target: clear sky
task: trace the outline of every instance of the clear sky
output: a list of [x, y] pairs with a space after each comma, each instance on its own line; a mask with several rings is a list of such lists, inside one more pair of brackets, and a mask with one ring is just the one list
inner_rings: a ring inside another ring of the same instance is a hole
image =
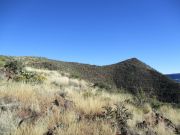
[[180, 0], [0, 0], [0, 54], [3, 55], [28, 56], [41, 56], [66, 61], [71, 61], [101, 65], [105, 65], [115, 63], [132, 57], [136, 57], [163, 73], [173, 73], [180, 72]]

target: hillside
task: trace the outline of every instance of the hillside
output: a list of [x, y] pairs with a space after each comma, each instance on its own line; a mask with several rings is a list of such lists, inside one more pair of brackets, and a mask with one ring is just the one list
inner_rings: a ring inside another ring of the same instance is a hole
[[157, 97], [157, 99], [161, 101], [168, 102], [179, 103], [180, 101], [180, 85], [166, 76], [160, 73], [154, 69], [139, 60], [135, 58], [130, 59], [125, 61], [110, 65], [104, 66], [100, 66], [84, 64], [70, 62], [66, 62], [51, 60], [45, 58], [37, 57], [16, 57], [16, 59], [20, 59], [22, 61], [27, 65], [25, 66], [31, 66], [35, 68], [42, 68], [50, 70], [58, 70], [58, 71], [70, 73], [74, 78], [80, 78], [95, 84], [96, 85], [104, 88], [110, 91], [119, 91], [123, 90], [131, 93], [136, 95], [142, 92], [140, 91], [143, 91], [147, 96], [152, 97]]
[[[16, 58], [25, 64], [25, 66], [20, 74], [16, 74], [13, 78], [7, 81], [5, 70], [0, 70], [0, 134], [3, 135], [82, 135], [175, 135], [180, 133], [180, 110], [178, 104], [173, 104], [161, 102], [155, 99], [151, 99], [147, 98], [147, 94], [142, 92], [140, 89], [139, 94], [136, 90], [141, 83], [145, 83], [145, 81], [141, 82], [138, 78], [134, 78], [134, 74], [142, 78], [144, 74], [149, 74], [149, 70], [156, 72], [156, 71], [145, 64], [136, 59], [132, 59], [112, 65], [100, 67], [75, 63], [68, 63], [49, 60], [45, 58], [23, 57], [3, 57], [2, 60], [3, 66], [7, 59]], [[135, 79], [128, 82], [125, 81], [130, 73], [133, 75], [129, 77]], [[128, 90], [121, 90], [122, 86]], [[125, 87], [132, 84], [134, 87]], [[88, 79], [88, 73], [92, 73], [89, 77]], [[82, 73], [78, 72], [82, 69]], [[40, 68], [33, 68], [36, 66]], [[157, 71], [157, 78], [159, 74]], [[91, 83], [93, 82], [100, 82], [98, 83]], [[98, 78], [94, 78], [95, 75]], [[172, 86], [174, 83], [172, 80]]]
[[178, 74], [168, 74], [167, 76], [174, 80], [178, 82], [180, 82], [180, 73]]
[[[152, 97], [156, 96], [160, 101], [179, 103], [180, 97], [180, 86], [172, 80], [145, 64], [139, 60], [135, 58], [133, 58], [116, 64], [104, 66], [87, 65], [87, 64], [72, 63], [59, 61], [55, 61], [46, 59], [37, 62], [32, 60], [27, 63], [27, 65], [32, 66], [36, 68], [45, 68], [51, 70], [57, 70], [71, 73], [73, 76], [81, 78], [106, 88], [109, 90], [112, 89], [116, 89], [119, 91], [123, 89], [133, 94], [136, 94], [140, 92], [140, 90], [143, 90], [148, 96]], [[23, 60], [26, 61], [26, 58]]]

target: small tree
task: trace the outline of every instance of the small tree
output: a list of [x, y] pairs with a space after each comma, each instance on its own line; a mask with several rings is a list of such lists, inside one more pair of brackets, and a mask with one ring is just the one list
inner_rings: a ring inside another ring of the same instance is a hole
[[23, 64], [19, 61], [15, 60], [10, 60], [12, 61], [7, 61], [4, 66], [5, 74], [7, 78], [7, 80], [13, 79], [14, 77], [22, 72], [23, 68]]

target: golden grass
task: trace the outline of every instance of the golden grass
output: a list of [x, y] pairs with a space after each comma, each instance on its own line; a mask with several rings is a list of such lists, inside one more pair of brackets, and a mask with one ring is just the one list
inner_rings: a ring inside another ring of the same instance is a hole
[[161, 106], [159, 110], [161, 113], [162, 114], [167, 118], [171, 120], [174, 124], [179, 125], [180, 125], [180, 108], [176, 108], [176, 109], [169, 105], [163, 105], [162, 108]]
[[[51, 71], [38, 69], [34, 69], [29, 67], [25, 70], [40, 73], [46, 76], [47, 80], [42, 84], [35, 85], [18, 82], [7, 82], [1, 81], [0, 90], [0, 98], [5, 97], [10, 97], [14, 98], [23, 103], [23, 107], [28, 108], [36, 112], [43, 113], [49, 109], [52, 105], [52, 103], [56, 97], [57, 92], [63, 92], [67, 93], [66, 99], [71, 101], [75, 104], [75, 108], [68, 110], [63, 113], [61, 111], [59, 108], [54, 106], [52, 111], [37, 120], [35, 124], [24, 124], [19, 128], [12, 132], [16, 135], [41, 135], [45, 133], [49, 128], [53, 128], [57, 123], [61, 123], [66, 126], [63, 128], [58, 128], [56, 131], [57, 134], [64, 135], [115, 135], [115, 129], [108, 123], [104, 121], [91, 121], [85, 120], [77, 121], [77, 113], [89, 114], [93, 114], [102, 112], [104, 106], [112, 106], [117, 103], [122, 102], [126, 100], [132, 100], [133, 96], [129, 94], [118, 93], [118, 94], [109, 93], [104, 91], [100, 92], [97, 88], [92, 88], [86, 81], [82, 80], [75, 79], [69, 78], [68, 74], [62, 74], [56, 71]], [[128, 110], [133, 114], [132, 120], [128, 120], [128, 125], [133, 129], [140, 133], [143, 132], [137, 130], [136, 126], [137, 122], [141, 122], [146, 119], [152, 111], [150, 104], [145, 104], [143, 108], [139, 108], [132, 104], [126, 103], [125, 105]], [[180, 109], [175, 109], [170, 106], [162, 106], [159, 110], [164, 116], [171, 120], [178, 125], [180, 122], [180, 117], [178, 117], [180, 113]], [[170, 130], [166, 129], [162, 122], [154, 130], [160, 135], [169, 135], [173, 134]], [[5, 117], [3, 121], [7, 124], [13, 123], [12, 117]], [[52, 82], [55, 82], [61, 86], [61, 87], [53, 85]], [[0, 113], [1, 118], [5, 116]], [[14, 116], [10, 114], [9, 116]]]
[[174, 133], [170, 130], [167, 128], [166, 127], [164, 123], [160, 123], [160, 125], [159, 123], [157, 127], [155, 127], [155, 131], [156, 131], [158, 135], [175, 135], [175, 133]]

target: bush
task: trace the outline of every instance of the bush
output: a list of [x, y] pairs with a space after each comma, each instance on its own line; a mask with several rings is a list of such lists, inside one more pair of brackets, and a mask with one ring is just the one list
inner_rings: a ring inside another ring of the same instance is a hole
[[11, 61], [7, 61], [4, 66], [5, 73], [8, 80], [13, 79], [15, 77], [17, 77], [15, 76], [21, 74], [22, 71], [24, 66], [23, 65], [20, 61], [14, 60], [9, 60]]
[[141, 88], [138, 92], [137, 90], [137, 93], [135, 97], [132, 99], [134, 99], [134, 103], [136, 106], [143, 107], [144, 104], [150, 101], [149, 100], [149, 99], [145, 93]]
[[132, 119], [132, 115], [129, 111], [128, 113], [128, 109], [126, 109], [126, 107], [122, 104], [124, 103], [119, 103], [115, 105], [117, 107], [114, 109], [111, 107], [104, 107], [106, 111], [106, 118], [109, 119], [113, 119], [112, 123], [114, 127], [115, 126], [116, 127], [119, 132], [120, 130], [120, 133], [125, 134], [126, 134], [128, 126], [127, 121], [130, 119]]
[[162, 103], [155, 98], [152, 98], [150, 101], [150, 103], [153, 109], [159, 109], [162, 105]]
[[42, 75], [32, 72], [26, 72], [28, 71], [24, 70], [24, 66], [20, 61], [14, 60], [10, 60], [12, 61], [7, 61], [4, 66], [5, 72], [6, 76], [8, 80], [12, 79], [12, 80], [20, 82], [18, 81], [21, 81], [27, 83], [42, 83], [46, 78]]
[[32, 72], [22, 71], [20, 75], [18, 75], [13, 79], [16, 81], [21, 81], [27, 83], [37, 83], [35, 84], [43, 83], [44, 79], [45, 80], [47, 79], [42, 75]]
[[70, 78], [76, 79], [79, 79], [81, 77], [77, 74], [72, 74], [71, 73]]

